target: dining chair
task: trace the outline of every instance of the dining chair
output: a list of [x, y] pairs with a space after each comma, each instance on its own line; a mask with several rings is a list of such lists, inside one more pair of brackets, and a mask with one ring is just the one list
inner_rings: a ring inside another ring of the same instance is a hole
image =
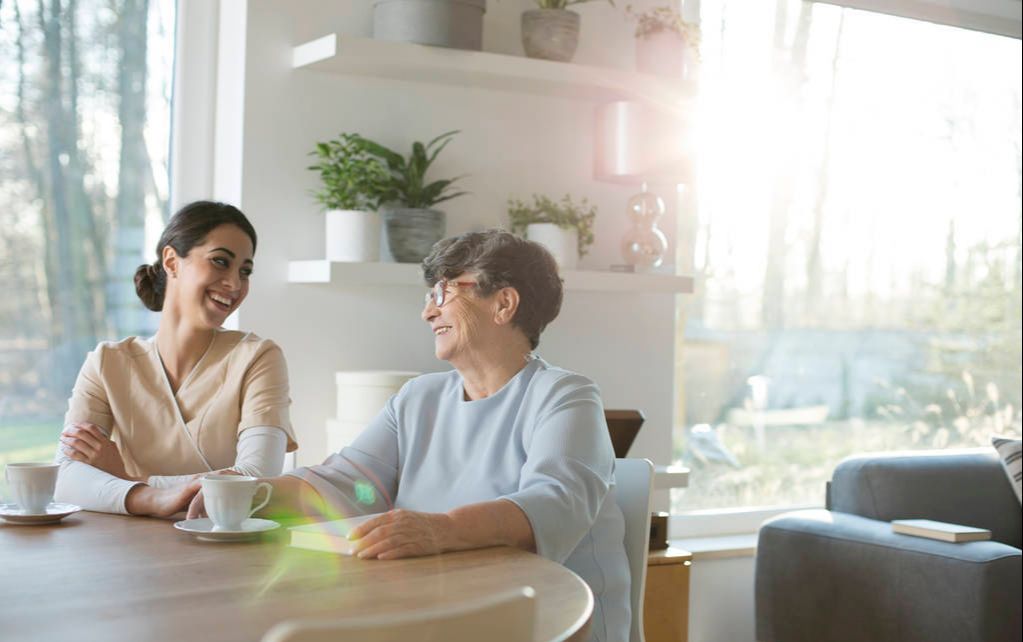
[[620, 458], [615, 460], [616, 501], [624, 516], [625, 526], [625, 546], [630, 568], [631, 580], [631, 609], [632, 613], [630, 637], [630, 642], [644, 642], [643, 625], [643, 605], [650, 536], [651, 513], [650, 508], [650, 498], [653, 488], [654, 466], [648, 459], [624, 459]]
[[412, 640], [424, 642], [476, 642], [485, 638], [489, 642], [521, 642], [534, 640], [535, 608], [535, 591], [527, 586], [467, 601], [456, 606], [414, 610], [400, 615], [380, 615], [341, 619], [317, 618], [287, 620], [276, 625], [263, 636], [262, 642], [335, 642], [345, 640], [357, 640], [361, 642], [406, 642]]

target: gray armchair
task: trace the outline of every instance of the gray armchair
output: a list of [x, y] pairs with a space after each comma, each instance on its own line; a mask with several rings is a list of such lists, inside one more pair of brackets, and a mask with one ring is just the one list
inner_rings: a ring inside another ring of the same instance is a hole
[[[786, 514], [764, 523], [759, 534], [755, 577], [756, 633], [758, 642], [1019, 642], [1021, 638], [1021, 583], [1021, 507], [994, 451], [969, 450], [874, 455], [849, 458], [837, 466], [828, 490], [828, 510], [806, 510]], [[931, 519], [992, 530], [992, 541], [952, 543], [892, 533], [891, 519]]]

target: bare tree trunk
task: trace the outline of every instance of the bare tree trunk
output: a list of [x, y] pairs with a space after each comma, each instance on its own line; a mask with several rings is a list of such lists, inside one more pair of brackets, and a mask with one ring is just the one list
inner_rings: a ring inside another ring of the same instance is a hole
[[[788, 211], [791, 207], [794, 188], [796, 167], [796, 155], [793, 147], [785, 146], [792, 150], [789, 156], [780, 159], [769, 218], [767, 265], [765, 273], [762, 304], [762, 322], [766, 329], [782, 329], [785, 325], [785, 301], [786, 297], [785, 276], [786, 254], [786, 236], [788, 225]], [[798, 106], [798, 88], [804, 81], [806, 52], [812, 17], [812, 4], [805, 2], [800, 3], [800, 10], [796, 32], [791, 49], [791, 55], [788, 61], [783, 60], [780, 52], [783, 50], [787, 11], [787, 0], [777, 0], [775, 32], [775, 67], [788, 79], [787, 86], [793, 110]]]
[[[87, 231], [92, 224], [93, 212], [85, 191], [75, 130], [75, 115], [69, 112], [69, 104], [64, 85], [64, 46], [62, 26], [68, 18], [60, 0], [52, 0], [48, 12], [43, 0], [39, 0], [39, 22], [44, 36], [42, 50], [45, 72], [43, 107], [46, 135], [49, 199], [52, 209], [50, 235], [47, 239], [55, 253], [53, 260], [47, 262], [47, 279], [51, 284], [54, 326], [52, 335], [55, 342], [59, 376], [53, 378], [53, 385], [69, 390], [85, 352], [94, 346], [100, 333], [104, 303], [101, 290], [95, 290], [97, 257], [90, 256]], [[68, 81], [69, 86], [78, 83], [78, 78], [71, 76]], [[70, 75], [78, 72], [74, 66], [70, 66]]]
[[823, 155], [814, 207], [814, 225], [808, 255], [806, 274], [807, 278], [807, 286], [805, 302], [805, 310], [811, 318], [816, 317], [823, 293], [823, 269], [821, 263], [821, 243], [824, 221], [824, 210], [828, 192], [830, 171], [832, 127], [832, 114], [834, 107], [838, 73], [838, 67], [844, 23], [845, 9], [841, 13], [832, 62], [832, 74], [830, 92], [828, 101]]
[[124, 0], [120, 8], [117, 34], [119, 53], [118, 80], [119, 107], [118, 112], [121, 130], [118, 190], [115, 207], [116, 230], [115, 234], [113, 264], [110, 270], [111, 278], [107, 285], [109, 309], [118, 334], [140, 334], [146, 331], [144, 313], [135, 295], [131, 277], [139, 264], [143, 262], [146, 202], [146, 188], [150, 180], [149, 158], [144, 139], [146, 109], [148, 0]]

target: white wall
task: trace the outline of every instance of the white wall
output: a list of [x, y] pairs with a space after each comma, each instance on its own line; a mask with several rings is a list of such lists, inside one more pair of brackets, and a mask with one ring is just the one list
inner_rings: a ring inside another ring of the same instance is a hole
[[[240, 315], [240, 326], [280, 342], [288, 358], [293, 394], [293, 419], [300, 440], [299, 465], [321, 461], [325, 453], [324, 421], [334, 412], [333, 371], [353, 369], [444, 370], [448, 365], [433, 359], [431, 337], [420, 317], [422, 287], [332, 284], [328, 286], [290, 285], [285, 282], [287, 260], [322, 258], [323, 221], [308, 192], [316, 186], [315, 175], [305, 169], [314, 143], [351, 130], [401, 149], [452, 128], [463, 131], [436, 162], [436, 177], [469, 174], [463, 185], [472, 195], [445, 204], [449, 234], [503, 224], [507, 198], [533, 194], [587, 196], [601, 208], [595, 227], [597, 245], [580, 267], [599, 270], [619, 261], [618, 242], [627, 225], [623, 206], [634, 188], [598, 183], [592, 179], [594, 104], [500, 92], [324, 74], [290, 69], [291, 46], [333, 31], [365, 37], [370, 33], [371, 3], [279, 0], [222, 0], [219, 83], [230, 90], [222, 90], [217, 108], [218, 139], [215, 196], [238, 202], [261, 234], [253, 287]], [[539, 353], [553, 363], [590, 375], [602, 388], [607, 406], [642, 408], [649, 418], [630, 454], [667, 464], [672, 448], [674, 296], [568, 292], [561, 317], [544, 334]], [[578, 62], [630, 68], [632, 61], [631, 29], [613, 8], [596, 3], [579, 8], [584, 17]], [[486, 19], [485, 48], [520, 54], [518, 19], [525, 2], [492, 2]], [[230, 134], [240, 124], [244, 132], [238, 141]]]
[[[334, 371], [359, 369], [444, 370], [448, 366], [432, 357], [432, 338], [420, 318], [422, 288], [364, 284], [294, 285], [286, 283], [287, 260], [322, 258], [323, 221], [309, 195], [317, 177], [305, 169], [314, 143], [351, 130], [401, 149], [452, 128], [463, 131], [436, 163], [436, 177], [468, 173], [463, 186], [473, 194], [443, 205], [449, 216], [449, 235], [503, 223], [508, 196], [527, 198], [533, 193], [585, 195], [599, 207], [595, 247], [580, 267], [599, 270], [619, 261], [618, 242], [628, 223], [623, 208], [633, 188], [599, 183], [592, 179], [594, 104], [497, 92], [321, 74], [290, 69], [292, 46], [332, 32], [363, 37], [370, 35], [371, 0], [221, 0], [220, 33], [213, 177], [189, 165], [189, 158], [179, 158], [176, 191], [185, 200], [211, 195], [238, 203], [260, 233], [253, 287], [240, 315], [240, 326], [280, 342], [288, 358], [294, 403], [292, 417], [301, 443], [298, 465], [320, 462], [325, 453], [324, 421], [335, 413]], [[607, 407], [642, 408], [649, 418], [630, 454], [669, 463], [673, 422], [675, 301], [670, 295], [567, 292], [561, 316], [544, 334], [539, 353], [551, 362], [589, 375], [601, 386]], [[752, 560], [705, 560], [693, 566], [689, 638], [695, 642], [752, 640]], [[584, 18], [577, 63], [632, 69], [633, 60], [632, 26], [624, 22], [621, 11], [596, 1], [576, 8]], [[489, 1], [483, 49], [522, 56], [518, 20], [527, 0]], [[652, 185], [670, 207], [661, 227], [669, 235], [669, 256], [675, 255], [672, 185]], [[208, 126], [188, 128], [189, 121], [203, 123], [201, 106], [176, 105], [200, 110], [200, 115], [180, 121], [177, 136], [208, 136]], [[666, 492], [655, 501], [657, 510], [667, 509]], [[175, 148], [202, 150], [204, 140]], [[633, 1], [636, 7], [660, 3]]]
[[755, 642], [754, 606], [754, 586], [753, 582], [755, 562], [755, 557], [737, 557], [718, 559], [694, 559], [691, 572], [689, 642]]

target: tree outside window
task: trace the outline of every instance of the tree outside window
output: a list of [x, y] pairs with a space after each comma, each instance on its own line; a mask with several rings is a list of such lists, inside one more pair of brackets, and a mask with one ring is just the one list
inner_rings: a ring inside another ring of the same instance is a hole
[[132, 279], [136, 267], [147, 260], [166, 216], [170, 110], [175, 2], [142, 0], [6, 0], [0, 7], [0, 182], [0, 461], [51, 459], [71, 388], [85, 354], [101, 341], [154, 332], [156, 319], [136, 299]]

